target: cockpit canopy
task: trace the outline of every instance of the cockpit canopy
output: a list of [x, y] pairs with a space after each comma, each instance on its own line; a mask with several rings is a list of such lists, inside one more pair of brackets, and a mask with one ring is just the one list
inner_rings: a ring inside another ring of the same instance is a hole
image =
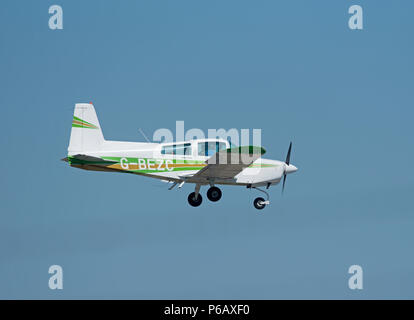
[[198, 140], [184, 141], [186, 142], [174, 143], [162, 144], [161, 149], [161, 154], [164, 155], [190, 156], [197, 157], [210, 157], [218, 151], [226, 149], [230, 147], [230, 142], [225, 140], [219, 139], [196, 139]]

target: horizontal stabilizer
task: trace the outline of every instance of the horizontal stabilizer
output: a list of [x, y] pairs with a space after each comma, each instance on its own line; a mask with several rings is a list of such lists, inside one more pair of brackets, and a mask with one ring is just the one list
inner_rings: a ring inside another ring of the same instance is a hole
[[76, 164], [80, 165], [84, 164], [89, 165], [98, 165], [96, 164], [103, 165], [108, 165], [113, 164], [118, 162], [114, 160], [105, 160], [99, 157], [96, 157], [88, 155], [81, 154], [77, 154], [77, 155], [70, 156], [61, 160], [65, 161], [70, 163], [68, 164]]

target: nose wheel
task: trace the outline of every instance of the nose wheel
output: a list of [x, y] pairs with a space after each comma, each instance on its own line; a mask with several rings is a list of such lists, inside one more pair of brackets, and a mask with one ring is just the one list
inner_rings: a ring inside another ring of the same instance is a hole
[[264, 208], [265, 208], [266, 204], [265, 202], [267, 202], [261, 197], [259, 197], [254, 200], [254, 207], [259, 210], [260, 210]]
[[264, 209], [266, 205], [270, 204], [269, 198], [269, 194], [265, 191], [257, 187], [251, 187], [259, 191], [264, 193], [266, 196], [266, 201], [264, 198], [260, 197], [256, 198], [253, 203], [255, 208], [259, 210], [260, 210]]

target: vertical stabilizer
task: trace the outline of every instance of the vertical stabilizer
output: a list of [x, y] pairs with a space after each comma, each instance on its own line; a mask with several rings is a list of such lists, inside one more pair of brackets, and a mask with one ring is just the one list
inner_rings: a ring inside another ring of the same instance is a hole
[[99, 151], [104, 141], [103, 135], [93, 104], [80, 103], [75, 105], [74, 116], [73, 115], [72, 127], [68, 152], [69, 155], [82, 154], [91, 151]]

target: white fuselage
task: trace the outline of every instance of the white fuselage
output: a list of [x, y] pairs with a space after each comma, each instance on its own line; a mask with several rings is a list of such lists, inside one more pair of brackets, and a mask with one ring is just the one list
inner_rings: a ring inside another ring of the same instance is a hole
[[[193, 183], [206, 184], [207, 182], [203, 180], [192, 179], [193, 175], [205, 166], [211, 154], [206, 154], [210, 151], [214, 152], [216, 150], [207, 150], [207, 145], [211, 145], [215, 143], [217, 147], [226, 148], [230, 147], [229, 142], [221, 139], [203, 139], [172, 143], [144, 143], [134, 142], [104, 141], [100, 146], [99, 150], [91, 150], [86, 153], [89, 156], [95, 157], [114, 162], [113, 164], [105, 164], [106, 171], [121, 171], [143, 175], [159, 179], [171, 181], [187, 181]], [[285, 163], [280, 161], [259, 158], [248, 167], [244, 169], [232, 179], [215, 179], [214, 184], [248, 185], [252, 185], [256, 186], [279, 183], [283, 175], [285, 168]], [[77, 167], [90, 170], [94, 170], [89, 163], [78, 164], [75, 160], [73, 165]], [[79, 150], [69, 150], [68, 157], [79, 155]], [[94, 164], [95, 167], [100, 164]]]

